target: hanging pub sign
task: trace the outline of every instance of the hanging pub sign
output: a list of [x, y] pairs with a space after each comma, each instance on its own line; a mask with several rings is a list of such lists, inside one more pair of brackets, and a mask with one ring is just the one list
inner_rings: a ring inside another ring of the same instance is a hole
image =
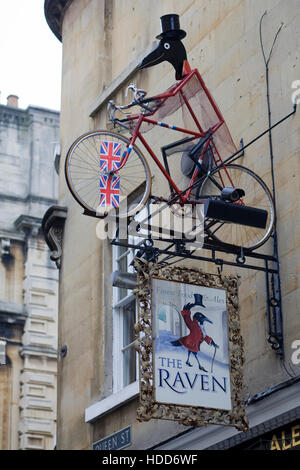
[[243, 364], [243, 343], [240, 330], [238, 299], [238, 277], [207, 274], [195, 269], [180, 267], [171, 267], [145, 261], [144, 259], [135, 259], [134, 263], [138, 274], [137, 292], [139, 308], [139, 320], [137, 324], [138, 347], [140, 355], [140, 404], [136, 417], [142, 421], [153, 418], [174, 420], [189, 426], [199, 426], [209, 424], [231, 425], [243, 431], [248, 429], [244, 405], [242, 368]]

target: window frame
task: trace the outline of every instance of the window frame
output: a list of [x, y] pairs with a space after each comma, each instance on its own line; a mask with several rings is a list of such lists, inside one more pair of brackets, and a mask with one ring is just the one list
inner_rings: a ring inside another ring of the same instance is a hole
[[[120, 292], [121, 288], [117, 287], [113, 287], [112, 311], [113, 333], [113, 368], [112, 379], [113, 383], [112, 388], [114, 395], [134, 383], [138, 383], [138, 355], [136, 352], [136, 362], [135, 366], [136, 372], [136, 377], [134, 381], [124, 384], [124, 358], [123, 354], [126, 349], [130, 348], [134, 348], [135, 339], [130, 343], [124, 346], [123, 342], [124, 324], [125, 307], [129, 305], [131, 302], [135, 301], [135, 323], [137, 320], [137, 310], [136, 297], [128, 288], [126, 295], [120, 298]], [[126, 257], [127, 257], [127, 272], [134, 273], [134, 268], [130, 264], [134, 257], [134, 249], [128, 247], [123, 253], [119, 253], [123, 247], [116, 245], [112, 245], [112, 265], [113, 271], [120, 271], [120, 261]], [[134, 243], [134, 237], [128, 236], [128, 243]]]

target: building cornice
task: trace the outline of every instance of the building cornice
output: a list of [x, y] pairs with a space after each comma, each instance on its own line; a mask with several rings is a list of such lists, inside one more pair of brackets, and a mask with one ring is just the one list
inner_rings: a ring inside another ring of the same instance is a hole
[[0, 318], [1, 322], [5, 323], [14, 324], [24, 324], [27, 317], [28, 317], [28, 313], [27, 313], [23, 304], [20, 304], [12, 302], [0, 301]]
[[153, 49], [157, 43], [156, 41], [153, 41], [150, 46], [149, 46], [140, 54], [122, 71], [120, 75], [113, 80], [110, 85], [105, 88], [91, 105], [89, 111], [89, 115], [93, 118], [96, 114], [104, 105], [106, 106], [108, 101], [131, 79], [139, 69], [138, 67], [144, 57], [148, 55]]
[[43, 197], [44, 196], [34, 195], [31, 194], [25, 197], [13, 194], [0, 193], [0, 200], [2, 201], [26, 203], [26, 204], [31, 203], [38, 203], [48, 205], [48, 206], [56, 203], [57, 201], [56, 199]]
[[24, 232], [26, 235], [37, 236], [41, 227], [42, 222], [41, 218], [23, 214], [18, 217], [14, 223], [15, 226], [17, 230]]
[[28, 356], [34, 356], [32, 355], [39, 356], [47, 356], [47, 357], [56, 359], [57, 357], [57, 349], [44, 347], [41, 346], [25, 345], [20, 349], [20, 353], [21, 357]]
[[54, 205], [49, 208], [44, 215], [42, 222], [42, 228], [44, 235], [45, 240], [51, 252], [50, 259], [55, 262], [58, 269], [61, 267], [61, 263], [62, 249], [63, 238], [64, 226], [67, 215], [67, 207], [57, 206], [59, 205]]
[[25, 241], [25, 234], [16, 230], [17, 231], [5, 230], [1, 230], [0, 228], [0, 240], [4, 238], [16, 242], [21, 242], [21, 243]]
[[58, 39], [62, 42], [62, 25], [64, 13], [68, 7], [72, 2], [72, 0], [45, 0], [44, 5], [44, 12], [46, 20], [51, 30]]
[[[44, 124], [44, 119], [48, 118], [52, 120], [51, 122], [52, 126], [59, 126], [59, 121], [60, 115], [59, 111], [54, 110], [30, 105], [25, 109], [8, 106], [0, 104], [0, 121], [1, 127], [14, 126], [18, 128], [21, 126], [27, 128], [36, 122]], [[49, 126], [49, 120], [46, 125]]]

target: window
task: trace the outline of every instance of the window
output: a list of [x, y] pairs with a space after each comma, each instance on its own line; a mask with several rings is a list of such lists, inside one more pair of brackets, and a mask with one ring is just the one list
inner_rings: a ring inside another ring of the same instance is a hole
[[[139, 392], [138, 375], [138, 355], [134, 347], [135, 338], [134, 325], [137, 320], [137, 308], [136, 299], [131, 289], [117, 287], [113, 287], [112, 312], [113, 310], [113, 387], [112, 394], [89, 406], [85, 411], [85, 422], [91, 422], [132, 399], [138, 396]], [[122, 273], [136, 273], [131, 263], [133, 261], [135, 250], [125, 247], [112, 245], [112, 271], [118, 271]], [[128, 236], [128, 242], [133, 245], [137, 245], [144, 240], [139, 237]], [[148, 212], [146, 208], [139, 213], [137, 220], [143, 220]], [[125, 244], [127, 240], [122, 240]]]
[[[137, 380], [137, 354], [134, 346], [135, 338], [134, 325], [137, 319], [137, 312], [136, 299], [131, 290], [119, 287], [113, 287], [113, 392], [115, 393], [119, 391]], [[123, 246], [113, 246], [113, 271], [118, 271], [124, 273], [135, 271], [131, 265], [134, 255], [134, 250]], [[128, 240], [131, 244], [133, 241]]]
[[2, 365], [6, 365], [6, 341], [4, 340], [0, 340], [0, 366]]

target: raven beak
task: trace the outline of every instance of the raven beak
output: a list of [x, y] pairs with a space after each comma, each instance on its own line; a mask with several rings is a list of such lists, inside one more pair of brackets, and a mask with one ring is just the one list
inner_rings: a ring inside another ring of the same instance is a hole
[[206, 321], [212, 324], [213, 324], [213, 322], [207, 318], [205, 318], [204, 321]]
[[139, 65], [138, 68], [140, 69], [152, 66], [160, 63], [164, 61], [164, 57], [165, 53], [160, 43], [154, 50], [145, 57]]

